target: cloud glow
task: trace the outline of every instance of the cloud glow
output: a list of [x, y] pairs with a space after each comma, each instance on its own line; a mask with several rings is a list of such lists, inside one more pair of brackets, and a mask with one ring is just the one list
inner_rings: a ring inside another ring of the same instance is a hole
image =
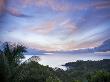
[[106, 1], [102, 0], [96, 1], [87, 2], [86, 0], [82, 1], [66, 0], [60, 0], [62, 1], [56, 0], [10, 0], [10, 2], [7, 0], [0, 0], [0, 18], [1, 16], [0, 23], [0, 32], [1, 41], [21, 42], [26, 46], [29, 47], [37, 49], [49, 51], [66, 50], [71, 50], [83, 48], [89, 48], [94, 47], [100, 44], [105, 40], [110, 38], [109, 36], [110, 34], [109, 29], [110, 31], [110, 23], [109, 25], [110, 19], [110, 5], [110, 1]]

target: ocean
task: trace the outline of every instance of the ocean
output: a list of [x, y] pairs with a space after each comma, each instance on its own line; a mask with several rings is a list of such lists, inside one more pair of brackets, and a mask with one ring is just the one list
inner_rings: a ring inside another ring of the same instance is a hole
[[[56, 68], [60, 68], [66, 70], [66, 67], [62, 66], [63, 65], [66, 63], [70, 62], [74, 62], [78, 60], [85, 60], [83, 61], [90, 60], [99, 60], [106, 59], [110, 59], [110, 52], [105, 52], [101, 53], [87, 53], [73, 54], [54, 54], [54, 53], [43, 55], [37, 55], [35, 56], [39, 56], [41, 60], [39, 62], [40, 64], [45, 66], [48, 65], [49, 67]], [[25, 55], [25, 59], [23, 60], [26, 60], [32, 56], [34, 55]]]

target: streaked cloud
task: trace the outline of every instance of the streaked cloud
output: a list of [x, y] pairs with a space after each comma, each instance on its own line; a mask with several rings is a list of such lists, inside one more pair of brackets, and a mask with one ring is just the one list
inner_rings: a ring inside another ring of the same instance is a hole
[[110, 39], [105, 40], [101, 45], [100, 45], [94, 48], [95, 51], [98, 52], [105, 52], [110, 51], [110, 45], [109, 47], [110, 43]]
[[7, 13], [13, 16], [20, 17], [32, 17], [30, 16], [29, 16], [25, 14], [24, 14], [21, 12], [16, 8], [7, 8], [6, 11]]
[[95, 1], [88, 1], [84, 0], [83, 2], [79, 1], [71, 0], [70, 1], [66, 0], [12, 0], [8, 1], [4, 0], [0, 0], [0, 11], [3, 15], [0, 16], [1, 17], [0, 22], [0, 32], [1, 32], [0, 36], [2, 37], [1, 41], [7, 41], [18, 42], [22, 43], [28, 47], [29, 47], [37, 49], [49, 51], [66, 50], [71, 50], [83, 48], [94, 47], [98, 45], [108, 38], [109, 38], [110, 32], [109, 34], [110, 26], [109, 28], [110, 16], [109, 7], [110, 1], [105, 1], [101, 0]]
[[[69, 19], [64, 18], [58, 19], [58, 17], [51, 20], [48, 20], [44, 22], [42, 22], [42, 23], [37, 25], [33, 27], [29, 26], [31, 27], [27, 27], [27, 31], [38, 34], [48, 34], [56, 30], [56, 29], [60, 31], [58, 32], [62, 32], [62, 30], [60, 29], [64, 29], [63, 33], [64, 32], [65, 33], [70, 33], [68, 34], [74, 33], [77, 29], [77, 28], [73, 22]], [[59, 18], [60, 18], [60, 17], [59, 16]]]
[[8, 7], [7, 4], [8, 6], [8, 1], [6, 0], [0, 0], [0, 14], [4, 13], [2, 14], [7, 13], [13, 16], [20, 17], [32, 17], [25, 14], [22, 13], [18, 8], [14, 7]]
[[28, 28], [28, 31], [30, 32], [37, 33], [35, 34], [39, 33], [43, 34], [47, 34], [53, 30], [55, 26], [55, 22], [51, 21], [48, 21], [38, 26], [34, 27], [32, 27]]
[[77, 6], [74, 2], [73, 4], [69, 3], [65, 0], [64, 1], [54, 0], [25, 0], [20, 2], [24, 3], [22, 4], [29, 6], [27, 5], [32, 5], [33, 4], [37, 6], [38, 7], [45, 7], [43, 8], [47, 7], [54, 11], [63, 12], [69, 12], [73, 11], [74, 12], [82, 10], [86, 10], [92, 8], [97, 9], [101, 9], [110, 8], [110, 1], [98, 1], [95, 3], [91, 1], [92, 2], [86, 3], [79, 3]]
[[110, 10], [110, 1], [104, 1], [100, 2], [96, 2], [95, 4], [92, 4], [89, 6], [94, 7], [97, 9], [102, 9], [109, 8]]
[[62, 12], [70, 10], [70, 8], [68, 4], [64, 4], [60, 2], [57, 0], [25, 0], [20, 2], [22, 3], [22, 4], [26, 6], [26, 5], [29, 6], [27, 5], [32, 5], [32, 4], [36, 6], [37, 7], [45, 7], [43, 8], [47, 7], [54, 11], [62, 11], [60, 12], [64, 11]]
[[6, 0], [0, 0], [0, 12], [1, 14], [4, 10], [6, 4]]

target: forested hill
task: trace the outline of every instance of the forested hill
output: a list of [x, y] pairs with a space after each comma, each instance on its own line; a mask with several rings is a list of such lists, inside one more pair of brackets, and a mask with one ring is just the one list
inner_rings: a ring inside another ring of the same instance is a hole
[[64, 65], [62, 66], [66, 66], [68, 69], [69, 70], [74, 70], [72, 69], [77, 70], [89, 71], [102, 70], [110, 71], [110, 59], [102, 59], [104, 60], [94, 61], [89, 60], [87, 61], [79, 60], [75, 62], [71, 62], [67, 63]]
[[[71, 62], [67, 63], [64, 65], [62, 65], [67, 67], [67, 70], [62, 72], [63, 71], [59, 71], [57, 70], [58, 72], [56, 73], [61, 73], [64, 75], [60, 76], [62, 75], [58, 75], [60, 78], [61, 79], [65, 82], [70, 82], [74, 79], [75, 80], [80, 80], [77, 82], [106, 82], [110, 82], [110, 59], [102, 59], [104, 60], [97, 61], [93, 61], [89, 60], [87, 61], [79, 60], [75, 62]], [[108, 81], [104, 81], [102, 80], [106, 79], [109, 78]], [[67, 77], [65, 80], [64, 77]], [[87, 81], [87, 79], [90, 79], [90, 81], [89, 80]], [[107, 72], [109, 73], [106, 73]]]

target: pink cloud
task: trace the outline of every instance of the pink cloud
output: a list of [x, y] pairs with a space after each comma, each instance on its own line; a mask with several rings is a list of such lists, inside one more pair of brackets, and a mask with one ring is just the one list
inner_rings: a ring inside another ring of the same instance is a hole
[[20, 11], [16, 8], [9, 8], [7, 9], [8, 13], [9, 13], [15, 16], [20, 16], [21, 15]]
[[7, 7], [8, 2], [6, 1], [8, 0], [0, 0], [0, 13], [4, 13], [4, 12], [14, 16], [23, 17], [30, 17], [26, 15], [21, 12], [18, 8], [14, 7]]
[[70, 8], [71, 7], [67, 4], [64, 4], [60, 2], [57, 0], [24, 0], [20, 2], [22, 3], [22, 4], [26, 6], [32, 5], [32, 4], [38, 7], [45, 7], [43, 8], [47, 7], [54, 11], [62, 11], [60, 12], [64, 11], [68, 11]]
[[51, 21], [46, 21], [48, 22], [45, 22], [39, 25], [40, 26], [33, 27], [29, 28], [31, 27], [28, 27], [28, 31], [34, 33], [47, 34], [53, 30], [55, 25], [55, 22]]
[[52, 10], [53, 11], [59, 12], [63, 12], [74, 11], [82, 9], [82, 7], [74, 6], [76, 5], [71, 5], [68, 3], [64, 3], [60, 1], [59, 3], [59, 0], [21, 0], [22, 5], [29, 6], [29, 5], [33, 5], [37, 7], [46, 8], [48, 8]]
[[64, 27], [67, 31], [68, 29], [68, 33], [71, 34], [76, 32], [77, 31], [77, 27], [75, 23], [72, 22], [74, 21], [68, 20], [64, 21], [62, 24], [61, 22], [62, 27]]
[[11, 8], [6, 8], [5, 11], [9, 14], [13, 16], [20, 17], [31, 17], [27, 15], [22, 13], [22, 11], [18, 10], [20, 9], [9, 7]]
[[76, 32], [77, 31], [77, 27], [72, 21], [65, 18], [59, 17], [55, 17], [54, 19], [48, 20], [44, 22], [43, 22], [40, 24], [36, 26], [34, 26], [30, 27], [32, 26], [28, 27], [27, 31], [29, 32], [41, 34], [48, 34], [55, 30], [55, 29], [59, 29], [59, 32], [63, 31], [60, 29], [63, 29], [65, 33], [69, 34], [67, 33], [71, 34]]
[[7, 0], [0, 0], [0, 13], [4, 12], [6, 1]]
[[[63, 12], [67, 12], [71, 11], [76, 12], [76, 11], [85, 10], [90, 8], [101, 9], [110, 8], [110, 2], [108, 1], [106, 1], [92, 2], [88, 4], [86, 3], [81, 3], [77, 5], [75, 4], [71, 5], [70, 3], [65, 3], [67, 2], [64, 3], [60, 1], [59, 3], [59, 0], [20, 0], [21, 4], [21, 6], [26, 5], [24, 6], [35, 5], [37, 7], [39, 7], [46, 8], [46, 7], [52, 10], [52, 11]], [[5, 3], [6, 0], [0, 0], [0, 11], [4, 11], [3, 10]], [[15, 11], [11, 13], [13, 13], [17, 15], [19, 15], [15, 12]]]
[[106, 2], [100, 2], [93, 4], [91, 4], [91, 6], [97, 8], [95, 9], [99, 9], [110, 8], [110, 2], [108, 1], [104, 1]]

